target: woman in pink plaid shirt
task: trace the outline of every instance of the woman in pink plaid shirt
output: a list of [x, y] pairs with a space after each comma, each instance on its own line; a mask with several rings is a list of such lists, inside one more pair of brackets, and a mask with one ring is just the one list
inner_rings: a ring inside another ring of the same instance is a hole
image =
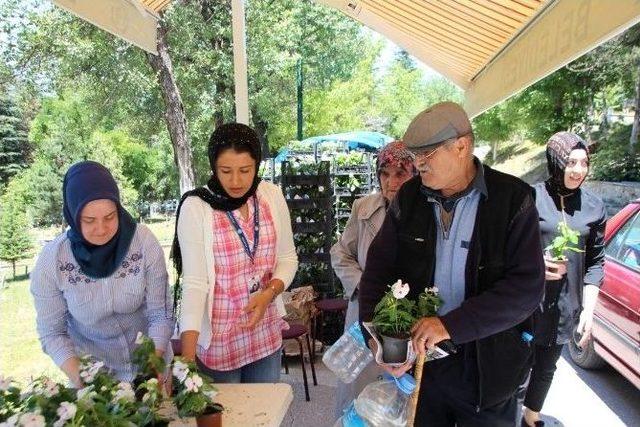
[[280, 295], [292, 281], [298, 265], [293, 239], [288, 208], [280, 188], [272, 184], [261, 181], [257, 174], [261, 158], [260, 143], [256, 133], [247, 125], [232, 123], [220, 126], [211, 136], [208, 152], [212, 175], [206, 186], [185, 193], [178, 208], [176, 230], [173, 247], [174, 262], [179, 275], [183, 274], [180, 320], [182, 351], [184, 357], [196, 361], [201, 369], [217, 382], [250, 383], [279, 381], [282, 340], [281, 331], [288, 326], [282, 318], [286, 311]]

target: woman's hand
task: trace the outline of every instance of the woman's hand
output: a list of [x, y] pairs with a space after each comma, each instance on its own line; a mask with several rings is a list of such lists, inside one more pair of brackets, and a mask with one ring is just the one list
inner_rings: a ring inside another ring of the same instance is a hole
[[590, 339], [593, 321], [593, 313], [586, 310], [582, 310], [579, 318], [579, 322], [577, 327], [576, 332], [581, 335], [580, 341], [578, 342], [578, 346], [583, 349], [584, 349]]
[[583, 288], [583, 309], [580, 315], [579, 322], [576, 331], [582, 335], [578, 344], [582, 349], [587, 345], [591, 334], [593, 321], [593, 317], [599, 291], [599, 287], [591, 284], [586, 284]]
[[[157, 376], [156, 377], [160, 386], [160, 390], [164, 397], [171, 397], [172, 389], [172, 379], [171, 368], [169, 365], [165, 370], [161, 372], [157, 372]], [[160, 358], [164, 359], [164, 351], [156, 349], [155, 352], [156, 356], [160, 357]]]
[[561, 280], [563, 275], [567, 272], [565, 263], [561, 263], [553, 262], [550, 258], [544, 257], [545, 267], [545, 280], [552, 281]]
[[84, 387], [84, 384], [81, 379], [80, 374], [80, 360], [77, 356], [73, 356], [64, 361], [60, 367], [61, 369], [66, 375], [75, 388], [80, 389]]
[[243, 312], [251, 315], [248, 321], [240, 325], [242, 327], [252, 329], [261, 321], [270, 303], [272, 303], [279, 294], [283, 292], [285, 286], [283, 281], [276, 278], [274, 278], [269, 281], [268, 286], [250, 296], [249, 304], [243, 310]]
[[[378, 366], [386, 372], [393, 376], [397, 378], [400, 377], [408, 371], [410, 370], [413, 365], [413, 362], [408, 362], [402, 365], [394, 367], [384, 364], [378, 364]], [[369, 340], [369, 347], [373, 354], [374, 360], [375, 362], [375, 356], [377, 352], [377, 343], [373, 338]]]
[[241, 327], [251, 329], [255, 328], [257, 324], [261, 321], [269, 305], [272, 302], [273, 292], [268, 288], [255, 293], [250, 297], [248, 305], [243, 310], [243, 312], [249, 315], [249, 321], [240, 324]]

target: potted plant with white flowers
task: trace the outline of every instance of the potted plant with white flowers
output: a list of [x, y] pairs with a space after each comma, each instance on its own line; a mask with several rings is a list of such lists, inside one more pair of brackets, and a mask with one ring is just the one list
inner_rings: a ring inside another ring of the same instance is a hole
[[410, 289], [408, 284], [399, 280], [394, 283], [375, 307], [372, 323], [382, 342], [382, 358], [385, 363], [400, 363], [405, 361], [407, 357], [408, 343], [410, 336], [410, 330], [415, 320], [415, 302], [406, 298]]
[[411, 328], [419, 317], [431, 317], [436, 315], [439, 308], [443, 302], [439, 295], [438, 287], [428, 287], [418, 296], [417, 303], [407, 298], [410, 290], [410, 285], [399, 280], [392, 285], [375, 308], [372, 323], [382, 343], [382, 360], [386, 363], [401, 363], [406, 361]]
[[178, 410], [179, 417], [195, 417], [198, 427], [220, 427], [222, 424], [222, 416], [223, 406], [213, 401], [217, 391], [206, 376], [201, 376], [198, 372], [195, 363], [179, 357], [175, 357], [172, 370], [173, 378], [173, 401]]

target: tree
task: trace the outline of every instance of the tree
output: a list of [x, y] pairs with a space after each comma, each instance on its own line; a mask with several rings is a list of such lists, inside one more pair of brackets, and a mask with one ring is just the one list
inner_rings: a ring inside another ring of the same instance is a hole
[[187, 127], [187, 121], [179, 89], [175, 78], [167, 41], [168, 24], [163, 20], [159, 20], [157, 31], [157, 55], [147, 54], [147, 58], [157, 77], [165, 105], [165, 120], [173, 146], [175, 164], [178, 169], [180, 192], [182, 194], [189, 190], [193, 189], [195, 183], [191, 143]]
[[0, 187], [6, 186], [10, 178], [29, 165], [31, 146], [27, 138], [27, 131], [19, 112], [12, 100], [7, 95], [0, 93]]
[[[30, 189], [23, 196], [31, 216], [36, 225], [47, 225], [62, 224], [62, 183], [64, 174], [71, 165], [81, 160], [95, 160], [108, 167], [119, 185], [123, 204], [133, 214], [138, 201], [138, 193], [131, 183], [142, 179], [135, 168], [136, 164], [141, 165], [138, 156], [145, 154], [132, 152], [125, 155], [121, 153], [127, 149], [137, 150], [135, 141], [119, 139], [117, 131], [106, 133], [102, 132], [94, 117], [95, 113], [86, 105], [83, 91], [73, 93], [65, 93], [61, 96], [43, 100], [41, 111], [32, 122], [31, 137], [35, 146], [33, 165], [15, 178], [28, 183], [25, 187]], [[128, 168], [131, 175], [127, 176], [124, 172]], [[149, 179], [152, 184], [153, 175]], [[119, 156], [118, 150], [122, 150]]]
[[30, 226], [25, 213], [24, 208], [15, 195], [11, 192], [7, 192], [2, 198], [2, 210], [0, 214], [0, 259], [12, 263], [13, 271], [13, 275], [16, 276], [16, 261], [29, 257], [33, 246], [29, 232]]
[[496, 163], [499, 143], [509, 140], [516, 129], [516, 124], [513, 115], [511, 115], [509, 109], [505, 107], [505, 104], [501, 104], [485, 112], [481, 115], [473, 120], [474, 130], [475, 136], [478, 141], [486, 141], [491, 143], [492, 147], [492, 161]]

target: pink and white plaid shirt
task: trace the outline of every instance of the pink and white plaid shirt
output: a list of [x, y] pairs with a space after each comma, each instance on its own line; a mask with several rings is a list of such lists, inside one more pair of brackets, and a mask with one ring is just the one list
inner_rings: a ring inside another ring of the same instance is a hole
[[[213, 251], [215, 262], [215, 274], [216, 280], [212, 310], [212, 338], [210, 347], [206, 350], [198, 346], [198, 357], [209, 368], [222, 371], [234, 370], [272, 354], [282, 346], [281, 330], [289, 327], [278, 314], [275, 303], [270, 304], [263, 318], [253, 330], [243, 329], [240, 324], [248, 321], [249, 316], [241, 311], [249, 302], [249, 287], [253, 277], [260, 277], [260, 286], [265, 287], [271, 278], [276, 260], [276, 237], [273, 219], [267, 203], [258, 196], [260, 233], [259, 241], [253, 264], [245, 252], [239, 237], [224, 211], [213, 210]], [[248, 200], [249, 212], [247, 219], [243, 220], [238, 210], [232, 212], [242, 228], [249, 243], [249, 247], [253, 249], [254, 233], [254, 212], [253, 199]]]

